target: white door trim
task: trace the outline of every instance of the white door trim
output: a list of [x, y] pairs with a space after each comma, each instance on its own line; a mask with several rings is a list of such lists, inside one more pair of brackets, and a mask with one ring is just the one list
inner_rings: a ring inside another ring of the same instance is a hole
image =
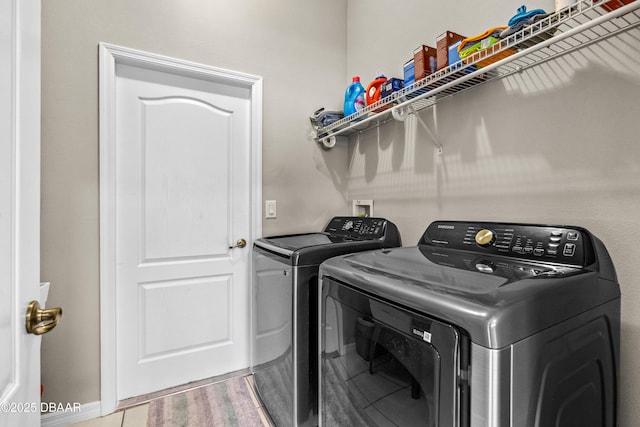
[[250, 221], [251, 225], [249, 243], [261, 236], [262, 230], [261, 214], [262, 194], [262, 77], [208, 66], [100, 42], [99, 49], [99, 67], [100, 149], [100, 274], [101, 412], [104, 416], [115, 411], [117, 403], [116, 364], [116, 273], [115, 243], [116, 231], [115, 227], [116, 211], [115, 176], [115, 102], [116, 64], [126, 64], [179, 75], [240, 86], [251, 90], [251, 133], [250, 137], [251, 167]]

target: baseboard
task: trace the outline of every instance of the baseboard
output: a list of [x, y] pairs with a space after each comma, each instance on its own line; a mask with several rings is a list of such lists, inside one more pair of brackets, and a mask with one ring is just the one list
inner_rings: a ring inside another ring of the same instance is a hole
[[101, 415], [101, 405], [100, 401], [96, 401], [80, 405], [79, 407], [71, 408], [58, 407], [56, 412], [49, 412], [41, 415], [41, 427], [61, 427], [87, 420], [100, 417]]

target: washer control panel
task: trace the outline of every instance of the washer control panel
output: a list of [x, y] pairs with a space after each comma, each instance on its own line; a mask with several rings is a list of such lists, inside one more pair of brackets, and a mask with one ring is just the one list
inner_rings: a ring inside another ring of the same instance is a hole
[[334, 217], [327, 226], [324, 231], [332, 235], [357, 239], [376, 239], [383, 238], [385, 234], [387, 221], [383, 218], [363, 217]]
[[480, 223], [453, 221], [436, 221], [429, 226], [423, 235], [420, 244], [505, 256], [544, 262], [552, 262], [584, 267], [593, 261], [591, 242], [587, 231], [579, 227], [526, 224], [498, 223], [484, 222]]

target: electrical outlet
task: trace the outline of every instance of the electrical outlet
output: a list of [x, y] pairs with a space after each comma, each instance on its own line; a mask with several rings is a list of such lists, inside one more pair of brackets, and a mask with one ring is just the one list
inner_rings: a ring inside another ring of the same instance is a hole
[[276, 218], [277, 216], [277, 204], [276, 200], [266, 200], [265, 203], [265, 218], [269, 219], [270, 218]]

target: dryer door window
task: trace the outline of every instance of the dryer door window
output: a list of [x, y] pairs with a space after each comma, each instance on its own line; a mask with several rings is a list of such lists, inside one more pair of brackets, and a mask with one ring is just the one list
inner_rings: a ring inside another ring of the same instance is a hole
[[327, 278], [322, 285], [321, 390], [321, 426], [345, 425], [360, 426], [461, 426], [461, 395], [467, 396], [458, 386], [461, 378], [466, 377], [460, 373], [460, 334], [456, 328], [337, 283]]

